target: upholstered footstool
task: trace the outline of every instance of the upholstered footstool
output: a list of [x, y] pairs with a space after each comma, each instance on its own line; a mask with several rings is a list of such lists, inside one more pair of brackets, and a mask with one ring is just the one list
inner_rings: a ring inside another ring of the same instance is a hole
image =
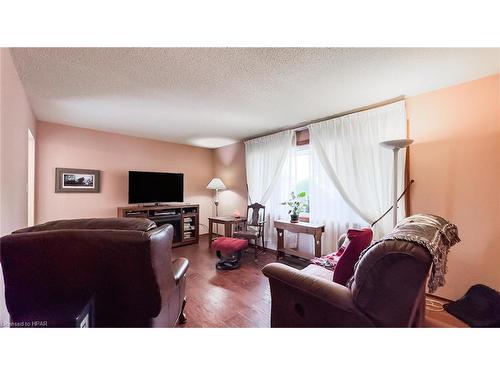
[[220, 237], [212, 242], [211, 248], [216, 254], [219, 260], [216, 264], [216, 268], [220, 270], [231, 270], [236, 269], [240, 267], [240, 262], [242, 255], [242, 251], [248, 247], [248, 240], [244, 239], [233, 238], [227, 237]]

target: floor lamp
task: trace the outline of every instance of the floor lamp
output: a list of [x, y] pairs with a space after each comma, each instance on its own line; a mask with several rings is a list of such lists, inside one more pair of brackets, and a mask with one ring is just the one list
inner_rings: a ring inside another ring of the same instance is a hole
[[413, 139], [398, 139], [394, 140], [380, 142], [381, 147], [387, 148], [393, 150], [393, 209], [393, 227], [397, 226], [397, 208], [398, 194], [397, 190], [398, 172], [398, 153], [400, 149], [408, 147], [409, 145], [413, 143]]
[[219, 216], [218, 210], [219, 200], [219, 190], [223, 190], [227, 188], [226, 187], [220, 178], [213, 178], [209, 183], [207, 186], [207, 189], [215, 190], [216, 193], [214, 202], [216, 210], [216, 216]]

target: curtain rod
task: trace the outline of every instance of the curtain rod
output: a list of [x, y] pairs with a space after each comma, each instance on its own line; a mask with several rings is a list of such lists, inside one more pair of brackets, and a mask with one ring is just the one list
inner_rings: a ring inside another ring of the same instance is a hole
[[295, 130], [297, 131], [305, 129], [309, 125], [352, 114], [380, 107], [394, 103], [405, 99], [407, 97], [405, 95], [401, 95], [396, 97], [373, 104], [361, 107], [355, 108], [355, 109], [320, 118], [313, 120], [301, 122], [293, 125], [281, 128], [277, 130], [264, 133], [244, 139], [243, 141], [246, 141], [278, 133], [283, 131], [290, 130]]

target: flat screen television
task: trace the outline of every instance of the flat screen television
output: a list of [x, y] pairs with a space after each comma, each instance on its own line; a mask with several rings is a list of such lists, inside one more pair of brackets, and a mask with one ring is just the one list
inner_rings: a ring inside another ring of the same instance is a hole
[[138, 203], [150, 203], [173, 202], [183, 202], [184, 198], [183, 195], [184, 179], [182, 173], [169, 173], [153, 172], [129, 171], [129, 180], [128, 198], [129, 204]]

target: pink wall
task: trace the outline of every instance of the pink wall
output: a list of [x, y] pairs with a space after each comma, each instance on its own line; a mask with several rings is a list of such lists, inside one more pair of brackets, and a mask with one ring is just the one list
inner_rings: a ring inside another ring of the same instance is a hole
[[[128, 170], [175, 172], [185, 173], [185, 202], [200, 204], [200, 223], [207, 225], [207, 218], [212, 212], [212, 193], [205, 187], [213, 176], [213, 165], [212, 150], [208, 149], [121, 135], [93, 130], [48, 123], [39, 123], [37, 139], [36, 222], [40, 223], [57, 219], [91, 217], [116, 217], [116, 207], [127, 205], [128, 193]], [[101, 170], [101, 193], [55, 193], [55, 167], [94, 169]], [[206, 227], [201, 227], [199, 232], [206, 233]]]
[[462, 241], [450, 250], [446, 287], [438, 289], [436, 294], [453, 299], [461, 297], [472, 284], [483, 283], [500, 290], [500, 213], [500, 171], [499, 74], [413, 97], [407, 100], [407, 114], [409, 121], [411, 137], [415, 139], [410, 152], [410, 171], [415, 183], [412, 189], [411, 204], [412, 212], [426, 212], [438, 214], [457, 224]]
[[246, 178], [244, 142], [240, 142], [225, 146], [214, 150], [214, 175], [220, 177], [228, 189], [220, 192], [220, 215], [231, 215], [235, 210], [239, 210], [242, 215], [246, 214], [247, 201]]
[[[25, 93], [12, 60], [9, 50], [1, 47], [0, 52], [0, 189], [0, 235], [8, 234], [14, 230], [27, 226], [28, 216], [26, 185], [28, 180], [28, 128], [35, 136], [36, 122]], [[8, 322], [8, 315], [5, 305], [3, 276], [0, 265], [0, 328]]]

